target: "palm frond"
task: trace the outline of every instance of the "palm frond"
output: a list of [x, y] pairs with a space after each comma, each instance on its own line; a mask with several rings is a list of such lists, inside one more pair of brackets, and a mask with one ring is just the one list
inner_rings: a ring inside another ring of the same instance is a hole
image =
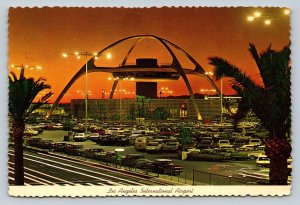
[[238, 111], [235, 117], [236, 122], [245, 117], [245, 113], [251, 109], [261, 121], [262, 125], [268, 130], [271, 136], [281, 136], [288, 132], [290, 128], [290, 108], [291, 104], [290, 81], [290, 51], [289, 46], [285, 46], [282, 50], [278, 51], [273, 50], [270, 46], [263, 52], [259, 55], [254, 44], [250, 44], [249, 50], [260, 72], [260, 74], [263, 80], [263, 86], [259, 86], [244, 73], [241, 70], [224, 59], [216, 57], [209, 58], [209, 63], [215, 67], [216, 80], [224, 77], [228, 77], [232, 79], [232, 88], [243, 98], [239, 104]]
[[49, 92], [44, 96], [34, 105], [33, 102], [37, 95], [42, 91], [46, 89], [50, 89], [52, 87], [44, 83], [46, 79], [40, 78], [34, 81], [34, 78], [26, 78], [25, 76], [24, 69], [22, 69], [18, 79], [15, 73], [11, 72], [11, 76], [9, 76], [9, 111], [12, 117], [17, 120], [24, 120], [29, 114], [42, 105], [48, 102], [47, 101], [52, 94], [53, 93]]

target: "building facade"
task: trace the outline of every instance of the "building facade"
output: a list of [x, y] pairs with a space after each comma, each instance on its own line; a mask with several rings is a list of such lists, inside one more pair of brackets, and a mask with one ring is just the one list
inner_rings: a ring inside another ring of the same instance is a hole
[[[197, 119], [197, 115], [191, 99], [150, 99], [143, 102], [139, 102], [135, 99], [88, 99], [88, 115], [90, 118], [115, 119], [113, 118], [122, 119], [127, 119], [131, 118], [140, 117], [141, 108], [146, 116], [151, 115], [157, 107], [163, 107], [169, 114], [169, 118], [177, 119], [180, 118]], [[214, 118], [220, 116], [221, 112], [221, 104], [220, 99], [196, 99], [197, 103], [201, 113], [202, 119], [209, 119]], [[85, 117], [85, 103], [84, 99], [72, 99], [71, 101], [70, 112], [74, 117], [83, 118]]]

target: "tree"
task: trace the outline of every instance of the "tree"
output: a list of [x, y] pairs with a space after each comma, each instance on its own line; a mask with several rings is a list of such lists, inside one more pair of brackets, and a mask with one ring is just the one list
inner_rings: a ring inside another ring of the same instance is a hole
[[166, 108], [161, 107], [157, 107], [154, 111], [154, 115], [155, 119], [164, 120], [165, 120], [169, 117], [169, 113], [164, 109]]
[[145, 96], [141, 96], [137, 95], [136, 97], [136, 101], [138, 112], [138, 117], [141, 118], [139, 117], [144, 117], [145, 115], [145, 111], [144, 106], [146, 97]]
[[30, 113], [37, 109], [44, 104], [47, 103], [49, 98], [52, 94], [52, 92], [49, 92], [42, 97], [38, 102], [34, 103], [33, 102], [37, 95], [43, 90], [52, 88], [49, 85], [45, 84], [45, 80], [41, 78], [35, 80], [32, 78], [26, 78], [24, 75], [24, 69], [22, 69], [20, 73], [19, 80], [15, 73], [11, 71], [9, 78], [9, 113], [12, 119], [12, 134], [14, 142], [14, 167], [15, 181], [15, 185], [24, 185], [24, 178], [23, 155], [23, 140], [25, 125], [24, 121], [28, 117]]
[[184, 150], [185, 146], [191, 143], [192, 143], [192, 133], [190, 129], [186, 128], [181, 128], [180, 133], [179, 141], [182, 146], [182, 150]]
[[289, 135], [291, 126], [291, 108], [290, 75], [291, 71], [290, 62], [290, 49], [288, 45], [278, 51], [273, 50], [270, 45], [264, 52], [258, 54], [255, 45], [250, 43], [249, 50], [260, 72], [260, 75], [262, 79], [262, 85], [259, 85], [238, 68], [221, 58], [217, 57], [209, 58], [209, 63], [215, 67], [215, 74], [217, 79], [224, 77], [228, 77], [232, 79], [232, 87], [242, 98], [238, 106], [238, 110], [235, 116], [235, 124], [244, 118], [250, 110], [260, 119], [261, 123], [268, 131], [268, 138], [266, 142], [265, 154], [270, 158], [270, 171], [269, 176], [270, 180], [270, 184], [284, 185], [287, 184], [288, 173], [287, 164], [287, 160], [291, 152], [291, 146], [287, 139]]
[[73, 129], [75, 125], [74, 121], [70, 120], [66, 120], [63, 125], [63, 130], [69, 131]]

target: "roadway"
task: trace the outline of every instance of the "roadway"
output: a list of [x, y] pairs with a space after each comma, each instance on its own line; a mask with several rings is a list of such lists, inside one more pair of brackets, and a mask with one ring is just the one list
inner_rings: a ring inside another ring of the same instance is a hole
[[[164, 158], [173, 159], [174, 163], [180, 165], [184, 167], [183, 173], [181, 173], [180, 178], [182, 179], [177, 180], [176, 178], [172, 179], [184, 183], [192, 184], [193, 176], [193, 170], [196, 170], [209, 173], [227, 176], [237, 177], [241, 177], [240, 172], [246, 170], [250, 170], [261, 169], [256, 166], [255, 160], [239, 161], [214, 162], [196, 161], [182, 161], [177, 158], [177, 153], [155, 153], [137, 152], [133, 146], [125, 146], [124, 149], [123, 155], [130, 153], [140, 153], [144, 155], [146, 159], [152, 160], [160, 158]], [[63, 141], [63, 136], [68, 134], [66, 131], [58, 130], [52, 130], [50, 131], [46, 130], [38, 136], [43, 139], [52, 140], [55, 142], [59, 142]], [[67, 143], [84, 145], [85, 148], [102, 148], [106, 151], [113, 151], [117, 146], [101, 146], [95, 143], [88, 140], [84, 142], [69, 142]], [[171, 178], [167, 176], [162, 176], [165, 178], [170, 180]]]
[[[44, 152], [31, 152], [25, 151], [24, 153], [25, 185], [69, 185], [73, 186], [80, 185], [89, 186], [93, 185], [104, 186], [116, 186], [129, 185], [133, 186], [154, 185], [175, 185], [175, 183], [161, 179], [152, 177], [147, 175], [132, 173], [125, 170], [121, 171], [115, 168], [88, 161], [81, 160]], [[11, 149], [9, 152], [9, 184], [13, 185], [14, 173], [13, 165], [14, 153]]]

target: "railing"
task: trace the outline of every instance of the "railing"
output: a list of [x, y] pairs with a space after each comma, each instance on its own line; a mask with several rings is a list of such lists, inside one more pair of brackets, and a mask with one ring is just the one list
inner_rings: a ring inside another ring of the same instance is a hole
[[259, 184], [264, 183], [260, 180], [254, 180], [243, 178], [234, 177], [229, 175], [229, 176], [211, 173], [201, 171], [197, 170], [193, 170], [192, 185], [205, 185], [203, 184], [210, 185], [244, 185]]

